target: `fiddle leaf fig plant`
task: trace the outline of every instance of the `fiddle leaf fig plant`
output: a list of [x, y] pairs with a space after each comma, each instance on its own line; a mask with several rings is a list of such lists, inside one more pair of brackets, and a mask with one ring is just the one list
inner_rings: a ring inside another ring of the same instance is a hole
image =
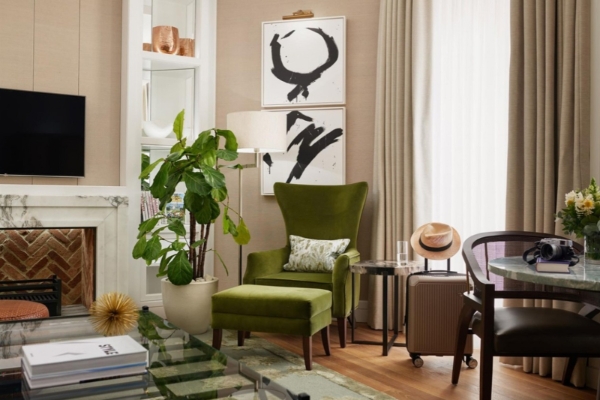
[[[150, 159], [149, 155], [142, 153], [141, 156], [141, 169], [142, 171], [146, 169], [150, 164]], [[150, 185], [150, 184], [147, 178], [145, 179], [141, 179], [141, 190], [144, 191], [149, 191]]]
[[[149, 188], [151, 195], [160, 201], [159, 212], [139, 225], [137, 240], [132, 253], [135, 259], [143, 258], [148, 265], [160, 260], [158, 277], [167, 276], [170, 282], [176, 285], [187, 285], [193, 280], [204, 278], [204, 267], [206, 252], [215, 250], [207, 248], [211, 225], [222, 214], [224, 234], [231, 234], [236, 243], [240, 245], [248, 244], [250, 237], [250, 232], [239, 214], [229, 207], [229, 200], [225, 177], [220, 170], [219, 160], [232, 161], [237, 158], [237, 141], [234, 133], [228, 130], [212, 129], [200, 133], [194, 143], [188, 146], [187, 138], [183, 137], [184, 110], [175, 117], [173, 128], [177, 141], [167, 157], [159, 159], [145, 167], [139, 177], [143, 181], [149, 179], [151, 172], [159, 168]], [[181, 181], [185, 184], [186, 190], [183, 200], [184, 210], [190, 214], [189, 231], [180, 219], [167, 216], [166, 208]], [[167, 230], [175, 234], [175, 239], [168, 239], [163, 236]], [[230, 213], [238, 214], [238, 225], [231, 219]], [[220, 256], [215, 252], [227, 272], [227, 268]], [[166, 224], [158, 223], [166, 220]]]

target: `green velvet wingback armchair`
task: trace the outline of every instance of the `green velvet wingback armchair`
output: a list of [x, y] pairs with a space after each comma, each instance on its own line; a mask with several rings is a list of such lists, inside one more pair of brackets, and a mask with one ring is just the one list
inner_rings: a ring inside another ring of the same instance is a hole
[[[346, 346], [347, 319], [352, 307], [358, 307], [358, 296], [351, 305], [351, 280], [353, 276], [349, 269], [350, 265], [359, 261], [360, 255], [357, 249], [357, 239], [360, 221], [368, 190], [366, 181], [347, 185], [307, 185], [275, 183], [274, 192], [283, 216], [286, 228], [286, 246], [279, 249], [248, 254], [247, 267], [243, 280], [244, 284], [325, 289], [333, 292], [332, 317], [337, 319], [341, 348]], [[291, 248], [289, 238], [290, 234], [312, 239], [327, 240], [349, 238], [350, 242], [345, 252], [336, 259], [332, 273], [300, 272], [283, 271], [283, 265], [288, 262]], [[356, 293], [360, 293], [360, 282], [359, 275], [355, 274]]]

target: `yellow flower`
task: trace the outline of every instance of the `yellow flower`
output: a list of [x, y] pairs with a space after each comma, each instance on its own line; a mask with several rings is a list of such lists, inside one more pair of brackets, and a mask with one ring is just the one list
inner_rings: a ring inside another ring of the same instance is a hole
[[565, 203], [567, 207], [575, 203], [575, 202], [577, 195], [575, 191], [571, 191], [565, 195]]
[[584, 197], [580, 193], [575, 200], [575, 204], [576, 210], [578, 214], [588, 215], [592, 214], [595, 206], [594, 202], [594, 198], [592, 194], [589, 194]]

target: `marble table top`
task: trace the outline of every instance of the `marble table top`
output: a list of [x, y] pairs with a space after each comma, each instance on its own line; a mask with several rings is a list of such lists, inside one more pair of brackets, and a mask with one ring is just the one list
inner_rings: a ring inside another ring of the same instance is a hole
[[422, 271], [424, 267], [418, 261], [409, 261], [407, 265], [398, 265], [397, 261], [371, 260], [367, 260], [358, 262], [350, 266], [350, 270], [354, 273], [376, 275], [380, 275], [384, 274], [391, 275], [408, 275], [412, 273]]
[[579, 263], [569, 269], [572, 271], [568, 274], [558, 273], [542, 273], [535, 271], [535, 267], [529, 265], [523, 261], [522, 257], [510, 257], [500, 258], [489, 261], [488, 266], [489, 271], [495, 274], [512, 279], [527, 282], [590, 291], [600, 291], [600, 266], [584, 266], [583, 263]]

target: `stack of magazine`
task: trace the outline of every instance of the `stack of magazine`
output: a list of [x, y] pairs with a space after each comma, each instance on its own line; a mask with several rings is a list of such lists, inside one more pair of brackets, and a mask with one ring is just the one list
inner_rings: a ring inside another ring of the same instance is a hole
[[29, 345], [21, 346], [23, 374], [29, 388], [33, 389], [91, 381], [110, 378], [134, 375], [145, 373], [148, 362], [148, 350], [129, 336], [104, 337], [71, 341]]

